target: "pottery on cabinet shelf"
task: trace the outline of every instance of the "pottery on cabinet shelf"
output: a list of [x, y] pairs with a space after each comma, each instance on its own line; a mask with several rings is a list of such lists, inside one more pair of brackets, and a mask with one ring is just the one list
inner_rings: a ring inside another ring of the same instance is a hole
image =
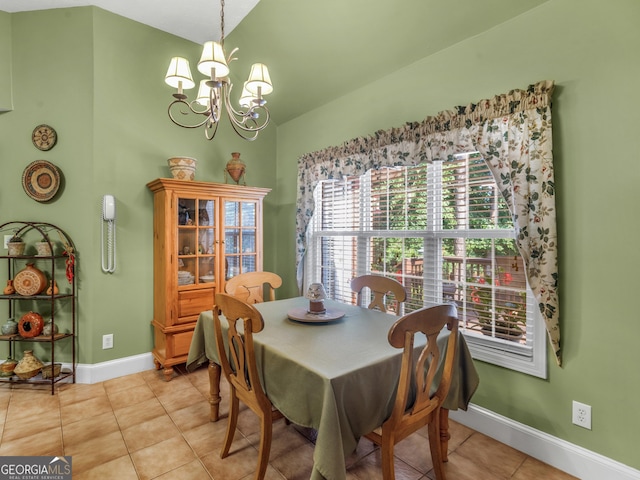
[[14, 373], [23, 379], [28, 379], [33, 377], [38, 374], [44, 365], [38, 358], [34, 356], [32, 350], [26, 350], [22, 359], [19, 361], [14, 370]]
[[2, 325], [1, 330], [3, 335], [14, 335], [18, 333], [18, 325], [14, 318], [9, 318], [6, 323]]
[[3, 291], [3, 294], [6, 295], [11, 295], [15, 293], [16, 293], [16, 291], [13, 285], [13, 280], [9, 279], [8, 281], [7, 279], [7, 284]]
[[42, 271], [35, 267], [33, 263], [28, 263], [25, 268], [16, 274], [13, 280], [13, 286], [17, 293], [26, 296], [31, 296], [39, 294], [47, 288], [47, 283], [45, 274]]
[[30, 311], [22, 316], [18, 324], [18, 330], [20, 334], [23, 338], [32, 338], [37, 336], [41, 334], [43, 330], [44, 324], [44, 320], [42, 316], [38, 313]]
[[51, 280], [49, 284], [49, 286], [45, 293], [48, 295], [56, 295], [60, 292], [59, 291], [57, 284], [55, 280]]
[[9, 356], [6, 360], [6, 361], [1, 364], [0, 365], [0, 377], [9, 377], [13, 375], [14, 374], [14, 370], [18, 362], [14, 359]]
[[[232, 157], [227, 163], [225, 169], [225, 184], [226, 182], [226, 175], [228, 174], [236, 184], [239, 184], [240, 179], [245, 175], [246, 169], [246, 165], [242, 159], [240, 159], [240, 152], [233, 152]], [[246, 182], [243, 183], [246, 185]]]
[[53, 318], [50, 318], [44, 326], [42, 331], [42, 335], [44, 336], [48, 336], [49, 337], [58, 333], [58, 326], [53, 322]]

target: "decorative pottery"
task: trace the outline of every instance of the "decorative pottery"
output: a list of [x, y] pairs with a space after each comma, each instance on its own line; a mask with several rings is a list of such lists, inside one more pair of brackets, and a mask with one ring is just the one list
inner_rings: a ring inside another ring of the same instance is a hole
[[30, 338], [35, 337], [41, 334], [43, 330], [44, 326], [44, 321], [43, 317], [39, 313], [33, 312], [28, 312], [22, 316], [18, 324], [18, 330], [21, 336], [25, 338]]
[[232, 152], [232, 158], [227, 162], [225, 170], [225, 184], [226, 182], [226, 173], [238, 184], [240, 180], [244, 175], [246, 170], [246, 165], [240, 157], [240, 152]]
[[16, 291], [13, 285], [13, 280], [9, 279], [8, 281], [7, 279], [7, 284], [3, 291], [3, 294], [6, 295], [10, 295], [15, 293]]
[[33, 351], [27, 349], [24, 353], [23, 358], [19, 361], [14, 370], [15, 374], [22, 379], [28, 379], [33, 377], [39, 373], [44, 365], [42, 362], [33, 355]]
[[55, 280], [51, 280], [49, 283], [49, 287], [47, 288], [46, 293], [48, 295], [56, 295], [59, 293], [59, 289], [58, 288], [57, 283]]
[[13, 285], [17, 293], [27, 296], [37, 295], [47, 288], [47, 282], [45, 274], [35, 267], [33, 263], [28, 263], [24, 269], [17, 273], [13, 281]]
[[1, 330], [3, 335], [13, 335], [18, 333], [18, 325], [14, 318], [9, 318], [6, 323], [2, 325]]
[[39, 242], [36, 242], [37, 256], [50, 256], [52, 255], [52, 251], [51, 246], [48, 241], [43, 241]]
[[23, 242], [8, 242], [8, 255], [11, 256], [19, 256], [23, 255], [25, 248], [25, 243]]
[[193, 181], [195, 178], [195, 174], [197, 163], [197, 159], [189, 157], [173, 157], [168, 159], [168, 164], [174, 179]]
[[42, 335], [44, 336], [48, 336], [49, 337], [58, 333], [58, 328], [56, 324], [54, 323], [52, 318], [50, 318], [44, 326], [42, 331]]
[[0, 377], [8, 377], [13, 375], [14, 374], [14, 370], [16, 366], [18, 363], [14, 358], [8, 357], [6, 361], [1, 364], [0, 365]]

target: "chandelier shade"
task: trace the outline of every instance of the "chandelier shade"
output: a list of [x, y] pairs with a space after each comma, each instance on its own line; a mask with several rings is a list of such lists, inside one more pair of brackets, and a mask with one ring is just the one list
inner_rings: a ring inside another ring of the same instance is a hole
[[262, 95], [270, 94], [273, 90], [273, 88], [267, 66], [261, 63], [257, 63], [252, 65], [248, 81], [246, 83], [246, 89], [250, 92], [256, 94], [261, 91]]
[[188, 60], [181, 57], [172, 57], [165, 79], [166, 83], [174, 88], [181, 89], [192, 89], [195, 85], [191, 73]]
[[214, 78], [226, 77], [230, 71], [225, 58], [223, 48], [220, 43], [213, 41], [208, 41], [203, 46], [202, 54], [198, 66], [198, 71], [204, 75], [210, 76]]
[[235, 109], [230, 97], [234, 86], [231, 81], [229, 64], [237, 58], [233, 57], [237, 49], [232, 50], [230, 54], [225, 57], [224, 44], [224, 0], [221, 0], [221, 35], [220, 42], [210, 41], [204, 43], [201, 57], [197, 67], [198, 71], [207, 77], [199, 82], [199, 88], [195, 99], [190, 102], [183, 92], [196, 86], [192, 77], [188, 60], [181, 57], [172, 57], [165, 79], [166, 84], [178, 90], [173, 94], [174, 100], [169, 104], [168, 115], [173, 123], [184, 128], [195, 128], [204, 127], [206, 139], [210, 140], [214, 138], [221, 119], [226, 114], [235, 132], [245, 140], [254, 140], [257, 136], [269, 123], [270, 115], [263, 96], [273, 92], [273, 87], [267, 65], [260, 63], [252, 65], [248, 80], [244, 83], [238, 103], [239, 109]]

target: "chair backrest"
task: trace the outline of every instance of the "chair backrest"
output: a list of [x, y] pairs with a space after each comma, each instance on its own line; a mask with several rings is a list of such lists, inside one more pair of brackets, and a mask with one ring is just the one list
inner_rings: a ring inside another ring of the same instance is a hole
[[373, 298], [371, 302], [368, 306], [369, 310], [377, 308], [386, 313], [388, 310], [385, 301], [387, 293], [391, 293], [394, 295], [396, 302], [395, 314], [399, 315], [402, 302], [406, 300], [406, 291], [401, 283], [391, 278], [378, 275], [364, 275], [353, 278], [351, 282], [351, 289], [357, 293], [357, 303], [361, 306], [362, 294], [362, 289], [367, 286], [371, 291]]
[[[457, 308], [452, 304], [421, 308], [398, 319], [390, 330], [388, 336], [389, 343], [394, 347], [403, 349], [401, 369], [397, 393], [392, 414], [384, 424], [400, 433], [398, 440], [420, 427], [422, 418], [428, 418], [431, 413], [441, 406], [448, 393], [452, 377], [457, 344], [458, 328]], [[443, 365], [439, 367], [441, 360], [441, 352], [437, 344], [437, 337], [445, 325], [450, 331]], [[420, 333], [424, 334], [427, 341], [416, 362], [413, 361], [415, 336]], [[408, 402], [410, 402], [409, 393], [415, 391], [415, 399], [411, 407], [407, 409]], [[439, 369], [442, 372], [434, 392], [436, 373]]]
[[[263, 390], [258, 374], [253, 339], [253, 334], [258, 333], [264, 329], [264, 322], [260, 312], [250, 305], [228, 294], [218, 293], [215, 297], [215, 305], [213, 309], [216, 345], [222, 370], [230, 385], [236, 389], [237, 396], [248, 405], [266, 405], [269, 410], [271, 405]], [[220, 313], [225, 317], [228, 327], [226, 334], [226, 344], [224, 340], [224, 334], [220, 317]], [[238, 323], [242, 324], [240, 329]]]
[[266, 284], [268, 289], [270, 302], [275, 300], [275, 289], [282, 285], [282, 280], [280, 276], [274, 273], [261, 271], [262, 272], [248, 272], [237, 275], [228, 280], [225, 285], [225, 292], [249, 304], [260, 303], [264, 302], [264, 289]]

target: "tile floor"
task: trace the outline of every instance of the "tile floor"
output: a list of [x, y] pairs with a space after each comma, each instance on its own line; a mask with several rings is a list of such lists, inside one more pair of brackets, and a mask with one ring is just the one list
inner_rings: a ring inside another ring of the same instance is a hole
[[[60, 385], [52, 396], [50, 388], [0, 385], [0, 456], [47, 455], [71, 455], [74, 480], [104, 479], [251, 480], [256, 465], [259, 426], [253, 413], [245, 408], [240, 415], [239, 426], [230, 456], [221, 461], [219, 450], [224, 437], [228, 408], [226, 382], [222, 383], [221, 421], [209, 423], [208, 380], [206, 367], [189, 375], [179, 371], [171, 382], [164, 382], [162, 373], [152, 370], [91, 385], [72, 384]], [[562, 480], [575, 478], [462, 425], [451, 422], [450, 454], [446, 469], [449, 480], [537, 479]], [[311, 432], [280, 421], [274, 425], [274, 437], [266, 480], [307, 480], [312, 466], [313, 445]], [[434, 480], [425, 430], [404, 440], [396, 448], [396, 480]], [[370, 480], [381, 479], [379, 450], [364, 438], [348, 461], [347, 480]]]

